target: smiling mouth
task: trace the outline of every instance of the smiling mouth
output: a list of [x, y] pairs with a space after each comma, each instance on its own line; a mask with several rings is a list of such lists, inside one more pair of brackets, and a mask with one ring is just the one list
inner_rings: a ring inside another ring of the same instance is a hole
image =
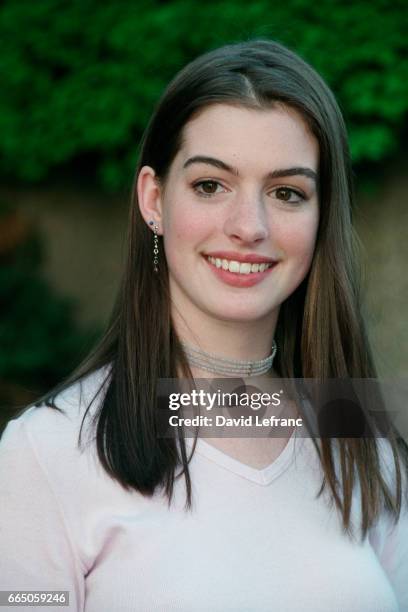
[[248, 262], [237, 262], [239, 261], [210, 257], [212, 256], [207, 256], [206, 258], [208, 262], [216, 268], [231, 272], [236, 274], [243, 275], [249, 275], [261, 272], [263, 272], [271, 267], [275, 265], [275, 263], [256, 263], [252, 264]]

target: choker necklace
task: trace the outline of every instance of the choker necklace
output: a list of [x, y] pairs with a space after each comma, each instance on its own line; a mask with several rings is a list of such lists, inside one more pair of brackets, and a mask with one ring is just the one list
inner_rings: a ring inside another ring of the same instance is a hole
[[232, 360], [220, 357], [192, 347], [181, 341], [181, 344], [190, 364], [204, 370], [217, 374], [229, 376], [237, 376], [242, 377], [259, 376], [268, 372], [271, 368], [277, 349], [276, 341], [273, 341], [272, 350], [271, 354], [267, 357], [261, 360], [252, 361], [238, 360]]

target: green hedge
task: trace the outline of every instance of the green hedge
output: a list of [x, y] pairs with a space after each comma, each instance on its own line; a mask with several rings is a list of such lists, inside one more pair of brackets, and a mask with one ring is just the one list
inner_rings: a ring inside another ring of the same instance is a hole
[[320, 71], [334, 90], [345, 114], [350, 130], [354, 161], [378, 161], [398, 152], [408, 104], [407, 40], [405, 22], [406, 2], [382, 0], [361, 1], [327, 0], [246, 1], [240, 0], [196, 3], [192, 1], [70, 0], [5, 0], [0, 11], [0, 69], [3, 92], [0, 98], [0, 172], [3, 178], [31, 182], [47, 179], [54, 171], [82, 161], [87, 172], [94, 173], [102, 186], [113, 190], [129, 186], [136, 159], [138, 142], [157, 98], [178, 69], [201, 52], [225, 43], [258, 36], [274, 38], [294, 48]]

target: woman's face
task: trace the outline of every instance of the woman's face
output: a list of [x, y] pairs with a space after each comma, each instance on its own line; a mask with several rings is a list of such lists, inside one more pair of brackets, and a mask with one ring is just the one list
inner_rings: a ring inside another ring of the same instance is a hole
[[307, 274], [312, 260], [319, 219], [317, 180], [319, 153], [317, 140], [309, 131], [302, 117], [293, 110], [281, 107], [261, 111], [218, 104], [207, 107], [186, 125], [183, 132], [183, 144], [172, 163], [159, 206], [162, 216], [160, 225], [169, 271], [169, 278], [172, 301], [186, 320], [197, 322], [197, 316], [227, 321], [247, 322], [270, 318], [276, 320], [280, 305], [290, 296]]

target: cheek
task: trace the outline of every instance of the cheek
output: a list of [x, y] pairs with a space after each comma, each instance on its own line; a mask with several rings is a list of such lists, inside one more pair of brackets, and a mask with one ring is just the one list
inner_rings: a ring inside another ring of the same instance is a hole
[[211, 232], [210, 224], [212, 219], [208, 216], [193, 214], [187, 208], [182, 207], [179, 203], [163, 221], [163, 245], [166, 258], [169, 267], [172, 272], [178, 275], [188, 268], [189, 263], [196, 253], [200, 251], [200, 245], [204, 243]]
[[202, 209], [192, 208], [191, 203], [178, 200], [179, 201], [166, 202], [166, 208], [167, 214], [164, 215], [163, 224], [164, 241], [170, 249], [174, 247], [181, 251], [187, 245], [191, 246], [198, 243], [210, 234], [214, 226], [211, 214], [210, 216], [203, 206]]
[[309, 266], [313, 256], [318, 226], [318, 214], [301, 215], [294, 219], [288, 219], [281, 225], [279, 235], [279, 245], [286, 257], [289, 257], [296, 261], [298, 265], [303, 263], [302, 267], [306, 268]]

